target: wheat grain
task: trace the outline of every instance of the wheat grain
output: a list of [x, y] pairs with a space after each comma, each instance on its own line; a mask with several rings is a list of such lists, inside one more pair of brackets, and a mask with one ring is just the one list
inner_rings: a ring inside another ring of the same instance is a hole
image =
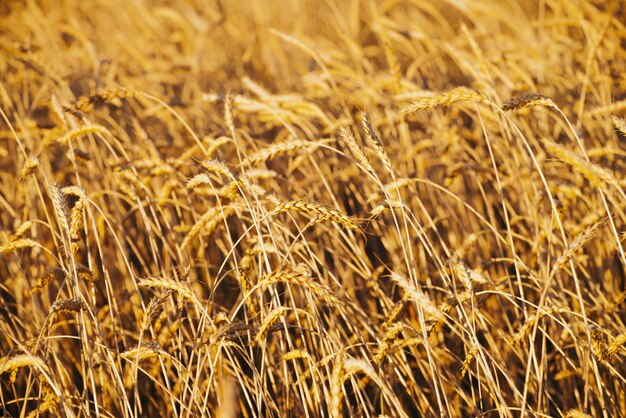
[[471, 293], [473, 288], [473, 283], [487, 283], [483, 276], [479, 273], [469, 268], [465, 263], [460, 257], [456, 256], [451, 258], [450, 263], [455, 276], [461, 283], [465, 287], [466, 291]]
[[52, 115], [56, 118], [56, 121], [60, 123], [66, 129], [67, 123], [63, 107], [60, 102], [56, 94], [52, 94], [50, 99], [49, 108], [52, 111]]
[[243, 185], [243, 182], [239, 180], [234, 180], [229, 183], [218, 190], [216, 194], [223, 197], [233, 200], [237, 197], [238, 193]]
[[239, 279], [241, 286], [243, 296], [251, 317], [256, 317], [259, 312], [259, 305], [255, 297], [251, 292], [251, 279], [246, 266], [240, 266]]
[[114, 171], [114, 177], [115, 183], [121, 192], [132, 200], [137, 200], [137, 195], [134, 189], [134, 181], [133, 174], [127, 170]]
[[242, 290], [242, 293], [248, 308], [252, 317], [257, 317], [259, 310], [259, 305], [255, 296], [256, 295], [251, 294], [251, 278], [249, 274], [250, 267], [252, 263], [254, 255], [262, 253], [275, 253], [277, 250], [274, 245], [269, 243], [258, 242], [254, 245], [247, 248], [244, 255], [240, 261], [239, 266], [239, 278]]
[[471, 298], [471, 293], [467, 291], [458, 293], [448, 297], [439, 307], [439, 310], [444, 313], [447, 314], [455, 307]]
[[341, 356], [333, 367], [331, 379], [330, 383], [331, 387], [331, 410], [330, 414], [331, 418], [338, 418], [343, 415], [341, 415], [341, 408], [343, 397], [342, 389], [343, 385], [343, 358], [343, 353], [340, 352]]
[[[206, 146], [206, 155], [213, 155], [217, 150], [219, 148], [223, 145], [228, 144], [226, 143], [233, 142], [231, 138], [227, 136], [220, 136], [219, 138], [213, 139], [209, 137], [204, 137], [203, 142]], [[185, 153], [181, 158], [185, 159]]]
[[[224, 98], [224, 118], [226, 125], [233, 136], [235, 133], [235, 127], [232, 109], [233, 109], [233, 97], [229, 91]], [[233, 137], [232, 140], [236, 140]]]
[[270, 179], [278, 177], [278, 173], [274, 170], [262, 169], [247, 169], [244, 175], [240, 176], [241, 181], [249, 182], [253, 180], [263, 180]]
[[160, 191], [159, 195], [156, 200], [157, 205], [162, 208], [166, 205], [172, 193], [179, 185], [178, 180], [168, 180]]
[[91, 161], [92, 159], [91, 155], [87, 152], [78, 148], [74, 148], [72, 149], [68, 149], [65, 155], [69, 159], [73, 161], [78, 160], [85, 162]]
[[380, 31], [378, 36], [381, 36], [381, 40], [382, 48], [386, 58], [387, 63], [389, 67], [390, 71], [394, 78], [394, 90], [398, 92], [401, 88], [402, 77], [400, 65], [397, 58], [396, 54], [392, 48], [388, 38], [384, 32], [385, 31]]

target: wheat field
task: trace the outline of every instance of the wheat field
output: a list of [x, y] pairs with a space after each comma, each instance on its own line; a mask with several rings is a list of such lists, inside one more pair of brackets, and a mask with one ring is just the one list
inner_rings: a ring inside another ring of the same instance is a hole
[[626, 5], [623, 0], [227, 0], [4, 0], [0, 5], [0, 417], [127, 417], [626, 417], [626, 52]]

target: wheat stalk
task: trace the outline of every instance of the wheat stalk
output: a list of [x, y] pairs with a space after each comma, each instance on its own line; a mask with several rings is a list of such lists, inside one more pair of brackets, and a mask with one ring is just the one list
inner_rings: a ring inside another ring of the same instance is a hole
[[399, 197], [400, 189], [418, 181], [418, 179], [414, 178], [400, 178], [395, 181], [384, 185], [381, 191], [378, 191], [369, 195], [366, 201], [366, 203], [370, 204], [381, 196], [393, 196], [397, 198]]

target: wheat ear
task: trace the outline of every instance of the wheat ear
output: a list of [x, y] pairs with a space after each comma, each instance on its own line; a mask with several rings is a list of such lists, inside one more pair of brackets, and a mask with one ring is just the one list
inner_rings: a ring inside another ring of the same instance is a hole
[[556, 106], [550, 97], [542, 95], [535, 93], [528, 93], [513, 98], [505, 102], [502, 106], [502, 110], [508, 111], [513, 110], [524, 108], [528, 108], [537, 106], [554, 107]]
[[332, 221], [357, 232], [361, 232], [361, 228], [356, 220], [338, 211], [331, 209], [327, 206], [312, 202], [296, 201], [288, 201], [280, 204], [267, 214], [271, 216], [289, 211], [297, 211], [304, 214], [310, 218], [316, 218], [321, 221], [326, 220]]
[[401, 113], [411, 114], [423, 110], [446, 106], [446, 107], [459, 102], [486, 102], [487, 100], [484, 95], [474, 90], [464, 87], [457, 87], [447, 92], [437, 95], [429, 97], [424, 97], [401, 109]]

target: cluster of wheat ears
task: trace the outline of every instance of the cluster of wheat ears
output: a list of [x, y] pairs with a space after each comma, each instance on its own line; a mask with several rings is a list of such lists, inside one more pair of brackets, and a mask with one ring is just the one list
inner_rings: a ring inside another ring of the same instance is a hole
[[387, 417], [450, 416], [617, 417], [626, 415], [626, 193], [626, 6], [622, 0], [442, 0], [258, 0], [108, 0], [7, 0], [0, 3], [0, 415], [8, 417], [64, 416], [68, 417], [213, 416]]

